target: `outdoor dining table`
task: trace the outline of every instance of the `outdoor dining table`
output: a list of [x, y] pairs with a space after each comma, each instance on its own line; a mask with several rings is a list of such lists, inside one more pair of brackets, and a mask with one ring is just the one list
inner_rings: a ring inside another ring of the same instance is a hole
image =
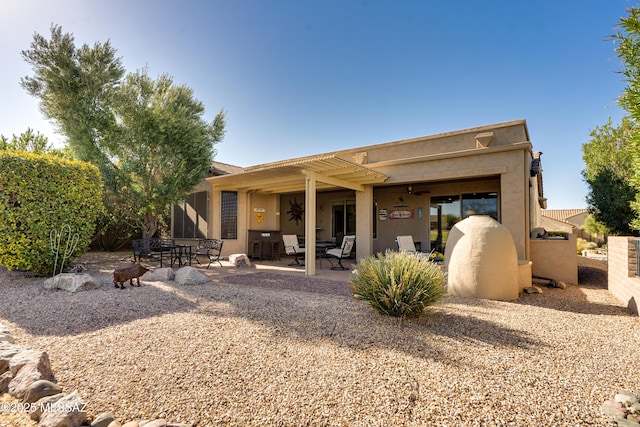
[[184, 264], [191, 266], [192, 252], [192, 246], [185, 244], [174, 244], [172, 250], [171, 266], [173, 267], [174, 261], [178, 259], [178, 267], [182, 267], [183, 263], [183, 257], [186, 257]]
[[[322, 258], [326, 258], [326, 253], [328, 249], [334, 248], [337, 246], [335, 242], [325, 241], [317, 241], [315, 245], [316, 251], [316, 255], [320, 260], [320, 269], [322, 269]], [[299, 246], [304, 247], [304, 243]]]
[[151, 249], [154, 252], [160, 252], [160, 265], [162, 268], [162, 253], [168, 252], [170, 256], [170, 264], [173, 268], [175, 261], [178, 261], [178, 267], [182, 267], [183, 263], [183, 258], [186, 258], [184, 264], [187, 265], [191, 265], [191, 261], [192, 249], [191, 245], [170, 243], [164, 243], [159, 246]]

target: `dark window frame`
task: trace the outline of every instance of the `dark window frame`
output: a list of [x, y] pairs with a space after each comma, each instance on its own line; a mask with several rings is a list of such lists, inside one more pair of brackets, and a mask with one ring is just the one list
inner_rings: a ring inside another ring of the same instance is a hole
[[221, 215], [220, 219], [221, 223], [221, 239], [229, 240], [238, 239], [238, 234], [237, 226], [238, 222], [238, 193], [233, 191], [221, 191]]
[[[173, 204], [173, 215], [172, 222], [173, 238], [180, 238], [193, 239], [206, 238], [208, 226], [208, 191], [192, 192], [182, 204]], [[195, 218], [191, 218], [188, 214], [188, 206], [196, 213]], [[204, 233], [200, 231], [204, 227]]]

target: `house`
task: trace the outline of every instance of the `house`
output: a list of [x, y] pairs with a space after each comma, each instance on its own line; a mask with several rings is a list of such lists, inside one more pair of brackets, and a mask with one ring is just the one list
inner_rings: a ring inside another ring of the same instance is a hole
[[599, 234], [600, 235], [588, 233], [584, 228], [584, 223], [589, 214], [589, 209], [565, 209], [553, 210], [545, 209], [541, 211], [541, 226], [550, 231], [561, 231], [575, 234], [577, 238], [580, 238], [602, 244], [605, 240], [605, 235]]
[[[355, 148], [241, 168], [222, 167], [204, 181], [190, 200], [174, 213], [173, 237], [186, 239], [206, 236], [225, 240], [224, 254], [249, 253], [255, 249], [253, 244], [263, 242], [270, 248], [285, 234], [296, 234], [305, 240], [308, 259], [314, 259], [316, 241], [341, 241], [341, 236], [354, 234], [356, 238], [355, 257], [360, 258], [397, 248], [395, 241], [397, 235], [411, 235], [423, 251], [444, 251], [449, 231], [455, 223], [471, 215], [490, 215], [508, 228], [512, 235], [520, 260], [532, 260], [535, 275], [536, 261], [530, 232], [540, 224], [540, 210], [547, 206], [542, 191], [542, 171], [539, 153], [533, 151], [525, 119], [404, 140]], [[545, 255], [558, 258], [567, 245], [544, 247]], [[305, 274], [315, 275], [315, 263], [305, 263]], [[570, 254], [575, 255], [575, 240]], [[565, 264], [558, 273], [567, 269]]]

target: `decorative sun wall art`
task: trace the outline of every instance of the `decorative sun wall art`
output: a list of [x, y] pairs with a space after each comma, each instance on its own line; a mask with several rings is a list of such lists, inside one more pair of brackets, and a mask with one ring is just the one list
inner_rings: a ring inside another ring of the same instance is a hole
[[286, 213], [290, 215], [290, 217], [289, 221], [291, 221], [295, 220], [296, 224], [297, 226], [300, 220], [301, 222], [304, 212], [304, 207], [303, 209], [304, 204], [302, 202], [298, 203], [296, 198], [294, 201], [289, 200], [290, 208], [290, 210]]

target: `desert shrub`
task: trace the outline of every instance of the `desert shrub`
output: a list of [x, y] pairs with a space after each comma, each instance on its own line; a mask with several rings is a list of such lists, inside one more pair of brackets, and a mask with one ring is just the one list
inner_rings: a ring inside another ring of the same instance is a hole
[[74, 250], [68, 255], [72, 258], [85, 252], [95, 229], [95, 220], [102, 207], [101, 197], [102, 189], [102, 182], [98, 169], [88, 163], [60, 158], [55, 156], [14, 151], [0, 151], [0, 264], [9, 268], [48, 274], [52, 272], [56, 259], [50, 245], [51, 232], [59, 232], [66, 229], [78, 234], [77, 243]]
[[590, 242], [582, 238], [577, 238], [576, 245], [577, 254], [582, 254], [583, 249], [584, 250], [592, 250], [597, 248], [598, 247], [596, 243], [594, 242]]
[[368, 301], [375, 309], [384, 314], [399, 317], [420, 317], [425, 313], [425, 309], [445, 295], [444, 274], [438, 265], [429, 261], [427, 257], [415, 255], [407, 252], [388, 251], [375, 257], [369, 257], [359, 260], [350, 279], [350, 287], [355, 298]]

